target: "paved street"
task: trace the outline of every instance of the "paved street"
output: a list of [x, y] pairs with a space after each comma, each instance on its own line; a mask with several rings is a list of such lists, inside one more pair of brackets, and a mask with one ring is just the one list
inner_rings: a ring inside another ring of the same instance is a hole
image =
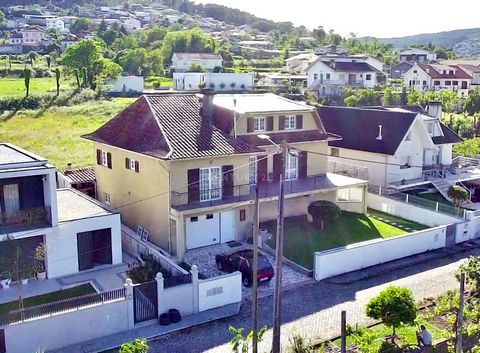
[[[282, 342], [287, 343], [292, 333], [298, 332], [309, 339], [318, 339], [329, 338], [338, 334], [341, 310], [347, 310], [347, 319], [349, 323], [363, 325], [367, 324], [368, 320], [364, 314], [365, 305], [371, 297], [376, 295], [389, 284], [393, 284], [410, 288], [418, 300], [430, 296], [435, 296], [447, 290], [457, 288], [457, 282], [453, 276], [461, 261], [470, 255], [480, 255], [480, 250], [477, 249], [421, 264], [395, 271], [369, 279], [349, 284], [335, 284], [325, 281], [318, 283], [308, 283], [294, 289], [290, 289], [284, 292], [282, 305], [283, 309]], [[237, 316], [192, 328], [188, 330], [163, 337], [151, 342], [151, 353], [195, 353], [199, 352], [224, 353], [232, 351], [228, 345], [231, 335], [228, 330], [229, 325], [249, 329], [251, 324], [251, 307], [249, 301], [242, 306], [241, 313]], [[273, 297], [267, 297], [259, 300], [260, 325], [267, 325], [271, 328]], [[261, 352], [267, 352], [267, 347], [271, 341], [271, 329], [264, 340], [265, 347]]]

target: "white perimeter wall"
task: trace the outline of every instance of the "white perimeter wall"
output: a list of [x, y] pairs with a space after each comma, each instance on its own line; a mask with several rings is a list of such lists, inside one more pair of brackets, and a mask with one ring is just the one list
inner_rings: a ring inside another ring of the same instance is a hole
[[188, 284], [182, 285], [164, 289], [163, 292], [160, 292], [159, 301], [159, 314], [165, 313], [170, 309], [178, 309], [182, 316], [192, 315], [195, 312], [194, 307], [194, 300], [193, 283]]
[[401, 236], [385, 239], [377, 239], [350, 245], [345, 247], [315, 253], [314, 258], [314, 276], [317, 281], [337, 275], [361, 269], [416, 254], [444, 247], [446, 238], [446, 226], [440, 226], [438, 227], [429, 229]]
[[234, 273], [227, 275], [204, 280], [199, 280], [199, 310], [200, 312], [230, 304], [238, 303], [242, 301], [242, 293], [241, 272], [234, 272]]
[[32, 353], [37, 351], [37, 349], [42, 348], [49, 350], [60, 348], [84, 341], [128, 330], [128, 300], [122, 300], [115, 302], [96, 306], [86, 309], [78, 310], [45, 318], [8, 326], [4, 327], [5, 333], [7, 353]]
[[144, 78], [141, 76], [126, 76], [124, 77], [119, 77], [118, 79], [111, 81], [107, 81], [107, 85], [113, 86], [110, 91], [113, 92], [119, 92], [117, 93], [123, 92], [123, 88], [125, 84], [125, 91], [128, 92], [140, 92], [140, 93], [144, 91]]
[[45, 237], [46, 241], [47, 253], [46, 265], [48, 278], [53, 278], [79, 272], [78, 265], [77, 233], [98, 230], [107, 228], [111, 228], [112, 246], [112, 264], [118, 264], [122, 262], [121, 227], [120, 214], [110, 214], [112, 215], [101, 216], [59, 223], [58, 227], [50, 228]]

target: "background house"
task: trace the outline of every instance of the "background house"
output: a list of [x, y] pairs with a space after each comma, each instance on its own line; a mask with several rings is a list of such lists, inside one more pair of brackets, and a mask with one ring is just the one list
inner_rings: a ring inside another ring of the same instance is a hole
[[400, 62], [406, 62], [413, 63], [417, 62], [424, 63], [428, 63], [433, 62], [437, 60], [437, 54], [423, 49], [415, 48], [410, 48], [412, 49], [405, 50], [400, 52], [399, 54]]
[[254, 73], [196, 73], [190, 72], [188, 73], [184, 72], [180, 73], [176, 71], [173, 75], [173, 80], [174, 90], [191, 91], [199, 90], [202, 88], [210, 88], [216, 91], [237, 91], [252, 90], [254, 85]]
[[208, 71], [212, 71], [216, 67], [222, 67], [223, 59], [220, 54], [208, 53], [185, 53], [175, 52], [172, 57], [172, 65], [171, 65], [175, 72], [186, 72], [193, 64], [200, 65]]

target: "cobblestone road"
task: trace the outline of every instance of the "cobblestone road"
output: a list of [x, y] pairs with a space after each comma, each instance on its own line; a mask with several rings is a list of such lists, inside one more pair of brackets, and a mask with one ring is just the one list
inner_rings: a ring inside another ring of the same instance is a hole
[[[282, 304], [283, 311], [282, 318], [282, 341], [284, 347], [292, 333], [298, 332], [310, 339], [330, 338], [338, 334], [341, 310], [347, 310], [347, 321], [351, 324], [365, 325], [369, 322], [364, 313], [365, 305], [371, 297], [376, 295], [389, 284], [393, 284], [410, 288], [418, 300], [431, 296], [435, 296], [447, 290], [458, 287], [454, 277], [454, 273], [462, 260], [471, 255], [480, 255], [480, 250], [453, 255], [448, 258], [437, 259], [426, 263], [395, 271], [366, 280], [344, 285], [334, 284], [326, 282], [304, 284], [297, 288], [288, 290], [284, 292]], [[199, 352], [218, 353], [226, 353], [231, 351], [228, 342], [231, 336], [228, 330], [229, 324], [238, 327], [244, 327], [247, 331], [251, 326], [251, 308], [249, 301], [242, 305], [241, 313], [237, 316], [192, 328], [188, 330], [163, 337], [151, 343], [151, 353], [195, 353]], [[271, 327], [273, 297], [267, 297], [259, 300], [260, 324]], [[269, 330], [264, 340], [261, 352], [267, 352], [267, 345], [271, 345], [271, 330]]]

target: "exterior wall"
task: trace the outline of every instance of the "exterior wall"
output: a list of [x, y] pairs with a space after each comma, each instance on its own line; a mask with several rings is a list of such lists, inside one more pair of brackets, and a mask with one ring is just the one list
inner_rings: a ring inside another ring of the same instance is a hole
[[441, 151], [440, 154], [441, 164], [446, 165], [451, 165], [452, 161], [452, 156], [453, 144], [444, 144], [440, 146]]
[[112, 251], [112, 264], [118, 264], [122, 262], [121, 225], [120, 214], [113, 214], [111, 215], [87, 218], [68, 222], [60, 222], [57, 228], [52, 228], [45, 236], [45, 244], [47, 248], [46, 264], [47, 274], [48, 278], [54, 278], [79, 272], [78, 263], [77, 234], [79, 233], [109, 228], [111, 229]]
[[387, 239], [378, 239], [363, 242], [335, 249], [315, 253], [314, 264], [314, 276], [317, 281], [344, 273], [353, 271], [420, 253], [444, 247], [446, 238], [446, 225]]
[[331, 151], [337, 147], [329, 146], [330, 151], [328, 159], [334, 162], [344, 163], [361, 166], [368, 168], [369, 182], [374, 185], [385, 186], [387, 183], [387, 162], [388, 156], [386, 155], [375, 153], [360, 151], [342, 148], [338, 148], [339, 153], [339, 157], [335, 157], [331, 155]]
[[[239, 90], [249, 90], [253, 88], [254, 84], [254, 73], [181, 73], [177, 72], [173, 74], [174, 90], [200, 90], [199, 84], [205, 84], [205, 87], [210, 88], [212, 84], [215, 90], [220, 91], [222, 83], [226, 86], [222, 89], [226, 91]], [[232, 88], [231, 86], [232, 82], [236, 85]], [[244, 88], [241, 88], [243, 84]]]
[[182, 60], [178, 60], [175, 55], [173, 55], [172, 60], [172, 65], [175, 69], [176, 72], [184, 72], [189, 69], [192, 64], [198, 64], [203, 66], [206, 70], [211, 71], [216, 67], [222, 67], [222, 62], [224, 61], [220, 59], [216, 60], [206, 60], [196, 59]]
[[[169, 164], [160, 160], [98, 143], [94, 143], [94, 148], [112, 153], [112, 169], [95, 164], [95, 170], [97, 181], [97, 197], [100, 201], [105, 202], [105, 193], [110, 194], [110, 203], [112, 208], [118, 208], [122, 216], [122, 222], [132, 229], [136, 229], [140, 225], [149, 231], [149, 240], [165, 249], [169, 249], [169, 221], [168, 216], [170, 212], [170, 195]], [[125, 168], [125, 161], [127, 157], [139, 162], [139, 173]]]
[[119, 93], [124, 91], [124, 86], [126, 92], [138, 92], [140, 93], [144, 91], [144, 78], [141, 76], [128, 76], [124, 77], [120, 77], [114, 81], [110, 81], [106, 84], [113, 86], [110, 91]]
[[228, 275], [212, 278], [214, 279], [199, 280], [198, 286], [199, 284], [198, 292], [199, 296], [198, 300], [199, 306], [199, 312], [200, 312], [227, 305], [242, 302], [242, 291], [241, 272], [235, 272]]
[[47, 19], [46, 22], [46, 28], [47, 30], [54, 29], [60, 31], [64, 30], [65, 29], [65, 25], [63, 21], [60, 19], [50, 19], [52, 20]]
[[[467, 95], [470, 89], [471, 79], [440, 78], [432, 79], [430, 75], [424, 71], [420, 67], [415, 65], [409, 70], [405, 74], [404, 79], [404, 83], [407, 88], [409, 87], [417, 91], [422, 91], [431, 90], [435, 91], [444, 89], [453, 90], [457, 91], [459, 95]], [[467, 82], [467, 89], [462, 89], [462, 82]], [[458, 81], [458, 85], [453, 85], [453, 81]], [[450, 85], [445, 84], [449, 80]], [[435, 84], [437, 80], [439, 84]]]
[[159, 313], [161, 314], [167, 312], [170, 308], [175, 308], [180, 311], [181, 316], [187, 316], [195, 313], [194, 306], [194, 298], [193, 283], [189, 283], [187, 284], [164, 289], [159, 299]]
[[125, 300], [118, 301], [80, 310], [76, 310], [66, 313], [4, 327], [5, 333], [6, 348], [8, 353], [17, 353], [36, 352], [39, 348], [43, 348], [48, 351], [66, 346], [128, 330], [129, 317], [128, 316], [128, 308], [129, 302]]

